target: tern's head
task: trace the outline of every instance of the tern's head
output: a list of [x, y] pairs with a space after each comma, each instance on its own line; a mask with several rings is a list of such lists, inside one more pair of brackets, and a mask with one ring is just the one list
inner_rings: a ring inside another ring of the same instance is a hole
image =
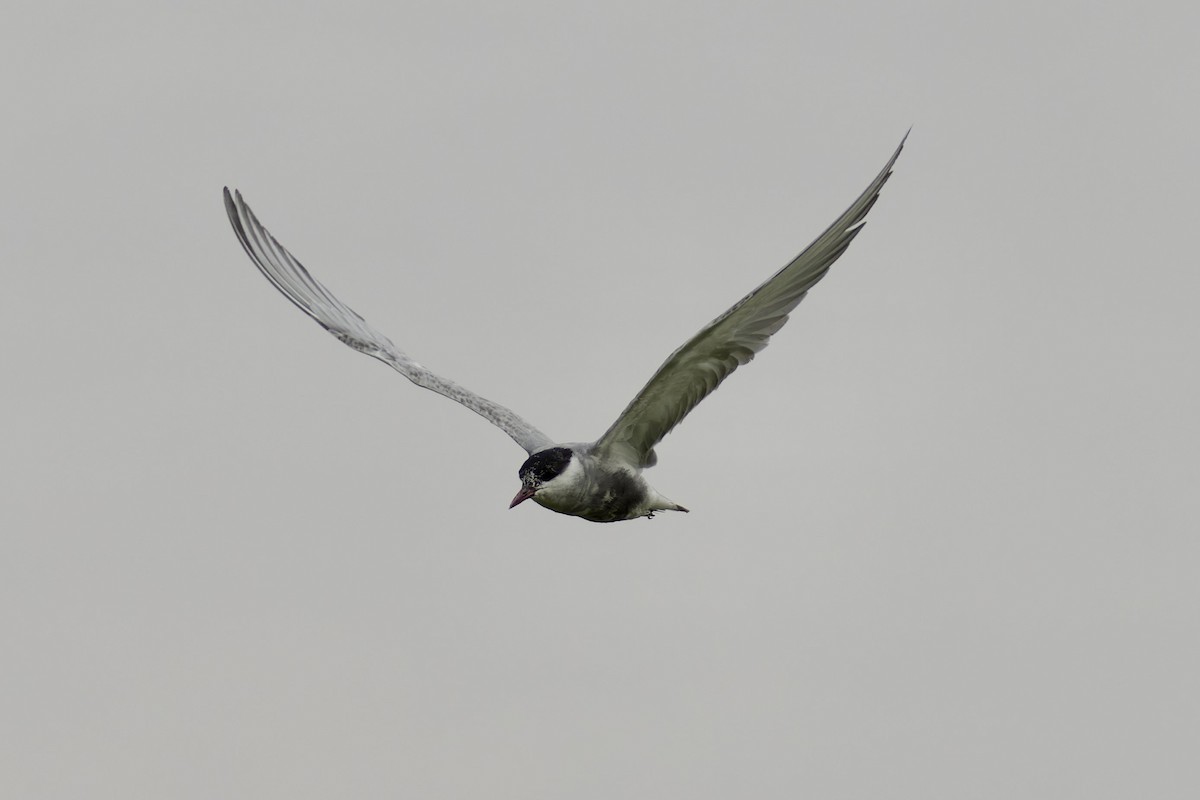
[[534, 496], [537, 492], [563, 474], [571, 463], [573, 454], [571, 449], [564, 447], [555, 447], [533, 453], [521, 466], [518, 473], [523, 485], [510, 504], [510, 508]]

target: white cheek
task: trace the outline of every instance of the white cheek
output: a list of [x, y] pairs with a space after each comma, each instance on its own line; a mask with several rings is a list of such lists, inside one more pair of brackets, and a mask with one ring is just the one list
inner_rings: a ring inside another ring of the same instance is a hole
[[565, 484], [573, 486], [583, 481], [584, 477], [584, 470], [578, 458], [572, 458], [563, 472], [559, 477]]
[[576, 458], [572, 458], [564, 471], [541, 487], [539, 494], [545, 493], [551, 496], [568, 494], [578, 489], [585, 481], [585, 471]]

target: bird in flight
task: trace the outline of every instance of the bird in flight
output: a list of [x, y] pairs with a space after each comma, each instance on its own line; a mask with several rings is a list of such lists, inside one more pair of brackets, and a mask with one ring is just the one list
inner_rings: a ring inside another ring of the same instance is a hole
[[235, 233], [258, 270], [289, 300], [347, 346], [386, 363], [414, 383], [462, 404], [499, 427], [529, 454], [517, 473], [522, 484], [509, 508], [530, 499], [550, 510], [596, 522], [611, 522], [653, 516], [656, 511], [688, 511], [659, 493], [643, 478], [643, 470], [656, 465], [655, 445], [728, 376], [762, 350], [813, 286], [820, 281], [861, 230], [904, 145], [903, 139], [883, 169], [847, 210], [797, 257], [703, 328], [671, 354], [605, 433], [591, 443], [558, 443], [512, 411], [424, 368], [332, 294], [262, 225], [239, 193], [224, 189], [225, 206]]

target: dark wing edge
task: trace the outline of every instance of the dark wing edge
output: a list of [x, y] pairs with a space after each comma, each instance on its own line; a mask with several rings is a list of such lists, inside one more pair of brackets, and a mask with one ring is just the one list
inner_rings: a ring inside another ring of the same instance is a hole
[[227, 186], [224, 190], [224, 201], [229, 220], [244, 250], [266, 279], [298, 308], [349, 347], [386, 363], [417, 385], [438, 393], [461, 404], [493, 423], [531, 454], [554, 443], [551, 439], [512, 411], [431, 372], [400, 350], [385, 336], [373, 328], [359, 315], [339, 300], [311, 275], [307, 270], [258, 220], [239, 192], [231, 193]]
[[673, 352], [595, 445], [598, 452], [622, 459], [638, 467], [650, 467], [656, 462], [653, 446], [685, 418], [688, 413], [740, 366], [749, 363], [783, 325], [810, 288], [819, 282], [865, 226], [865, 218], [888, 179], [908, 137], [907, 131], [891, 158], [867, 188], [842, 215], [794, 259]]

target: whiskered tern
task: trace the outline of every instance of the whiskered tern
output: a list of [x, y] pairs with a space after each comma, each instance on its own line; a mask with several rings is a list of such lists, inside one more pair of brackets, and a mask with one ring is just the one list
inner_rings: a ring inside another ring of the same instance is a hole
[[821, 280], [861, 230], [904, 145], [903, 140], [882, 170], [847, 210], [797, 257], [701, 330], [672, 353], [606, 432], [591, 443], [558, 443], [512, 411], [424, 368], [320, 284], [262, 225], [238, 192], [223, 191], [229, 219], [244, 249], [261, 272], [289, 300], [346, 345], [386, 363], [414, 383], [460, 403], [498, 426], [529, 454], [518, 473], [522, 485], [509, 508], [530, 499], [551, 510], [597, 522], [611, 522], [653, 516], [656, 511], [688, 511], [659, 493], [643, 478], [643, 470], [656, 465], [655, 445], [730, 374], [761, 351], [812, 287]]

